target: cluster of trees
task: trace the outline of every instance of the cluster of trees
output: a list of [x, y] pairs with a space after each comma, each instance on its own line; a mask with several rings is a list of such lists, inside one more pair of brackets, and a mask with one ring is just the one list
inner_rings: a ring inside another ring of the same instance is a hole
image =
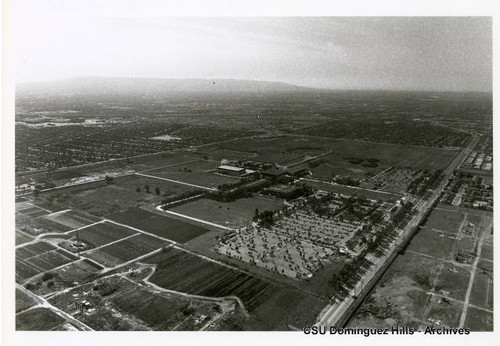
[[358, 274], [358, 273], [367, 269], [373, 264], [365, 259], [367, 252], [363, 251], [351, 261], [345, 264], [341, 270], [333, 275], [328, 282], [328, 286], [333, 290], [333, 294], [335, 298], [342, 299], [348, 296], [350, 290], [355, 286], [359, 279], [362, 273]]
[[168, 197], [162, 200], [161, 204], [168, 204], [179, 201], [176, 204], [176, 206], [181, 205], [188, 202], [193, 200], [191, 199], [187, 201], [185, 200], [188, 199], [192, 197], [197, 196], [201, 198], [205, 197], [207, 193], [205, 192], [201, 192], [198, 190], [192, 190], [181, 194]]
[[[144, 189], [146, 192], [147, 193], [151, 193], [150, 188], [150, 186], [146, 184], [144, 187]], [[161, 193], [161, 189], [158, 187], [155, 188], [155, 193], [158, 195], [162, 194]], [[137, 186], [136, 191], [140, 193], [142, 190], [142, 188]]]
[[427, 172], [423, 175], [417, 178], [410, 183], [407, 189], [408, 192], [417, 196], [423, 196], [429, 189], [433, 189], [437, 187], [442, 178], [442, 169], [438, 169], [431, 174], [427, 173]]
[[273, 225], [275, 221], [274, 218], [274, 212], [272, 211], [266, 211], [260, 212], [257, 208], [254, 215], [253, 220], [259, 224], [259, 226], [265, 227], [269, 227]]
[[221, 190], [213, 192], [208, 193], [205, 197], [221, 202], [232, 202], [238, 199], [251, 197], [252, 193], [247, 190], [249, 189], [243, 188], [234, 188], [236, 189], [226, 190]]

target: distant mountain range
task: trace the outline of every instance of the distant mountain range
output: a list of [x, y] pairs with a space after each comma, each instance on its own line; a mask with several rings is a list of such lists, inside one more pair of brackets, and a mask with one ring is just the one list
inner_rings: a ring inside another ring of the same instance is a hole
[[80, 77], [54, 81], [26, 83], [16, 85], [16, 91], [19, 95], [36, 93], [49, 94], [161, 94], [186, 93], [291, 93], [317, 90], [285, 83], [276, 82], [224, 79], [173, 79], [151, 78], [119, 78], [97, 77]]

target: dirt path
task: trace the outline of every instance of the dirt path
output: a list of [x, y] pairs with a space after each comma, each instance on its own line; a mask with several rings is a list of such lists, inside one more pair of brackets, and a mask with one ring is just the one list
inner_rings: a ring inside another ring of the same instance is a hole
[[479, 239], [478, 246], [475, 259], [472, 266], [471, 276], [470, 278], [468, 287], [464, 301], [464, 304], [460, 320], [459, 328], [463, 328], [465, 323], [471, 293], [477, 268], [479, 262], [483, 244], [486, 237], [486, 233], [485, 228], [481, 230], [482, 224], [483, 226], [484, 219], [482, 219], [479, 228], [481, 231], [480, 237]]

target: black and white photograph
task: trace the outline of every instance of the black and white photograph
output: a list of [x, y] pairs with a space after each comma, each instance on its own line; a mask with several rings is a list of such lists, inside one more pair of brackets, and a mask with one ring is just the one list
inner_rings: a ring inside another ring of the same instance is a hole
[[493, 139], [493, 14], [403, 15], [323, 13], [244, 15], [213, 11], [206, 15], [136, 1], [104, 2], [23, 0], [10, 3], [8, 57], [11, 80], [2, 86], [11, 88], [11, 185], [2, 184], [11, 196], [12, 223], [2, 227], [3, 247], [11, 253], [12, 275], [2, 275], [14, 310], [2, 319], [13, 319], [13, 332], [42, 331], [76, 338], [98, 332], [161, 332], [167, 345], [169, 335], [197, 335], [199, 343], [208, 332], [238, 332], [235, 337], [252, 332], [289, 332], [307, 342], [344, 343], [355, 337], [366, 343], [377, 337], [465, 339], [481, 334], [485, 345], [493, 345], [494, 318]]

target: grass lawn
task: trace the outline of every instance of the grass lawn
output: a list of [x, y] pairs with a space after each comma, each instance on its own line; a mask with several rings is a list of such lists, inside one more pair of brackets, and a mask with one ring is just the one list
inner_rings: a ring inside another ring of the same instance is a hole
[[239, 199], [233, 202], [224, 203], [209, 199], [200, 199], [171, 209], [171, 211], [210, 222], [230, 227], [237, 228], [246, 226], [250, 224], [255, 214], [255, 209], [259, 209], [260, 212], [267, 210], [278, 210], [284, 205], [281, 200], [265, 197], [257, 196], [249, 198]]

